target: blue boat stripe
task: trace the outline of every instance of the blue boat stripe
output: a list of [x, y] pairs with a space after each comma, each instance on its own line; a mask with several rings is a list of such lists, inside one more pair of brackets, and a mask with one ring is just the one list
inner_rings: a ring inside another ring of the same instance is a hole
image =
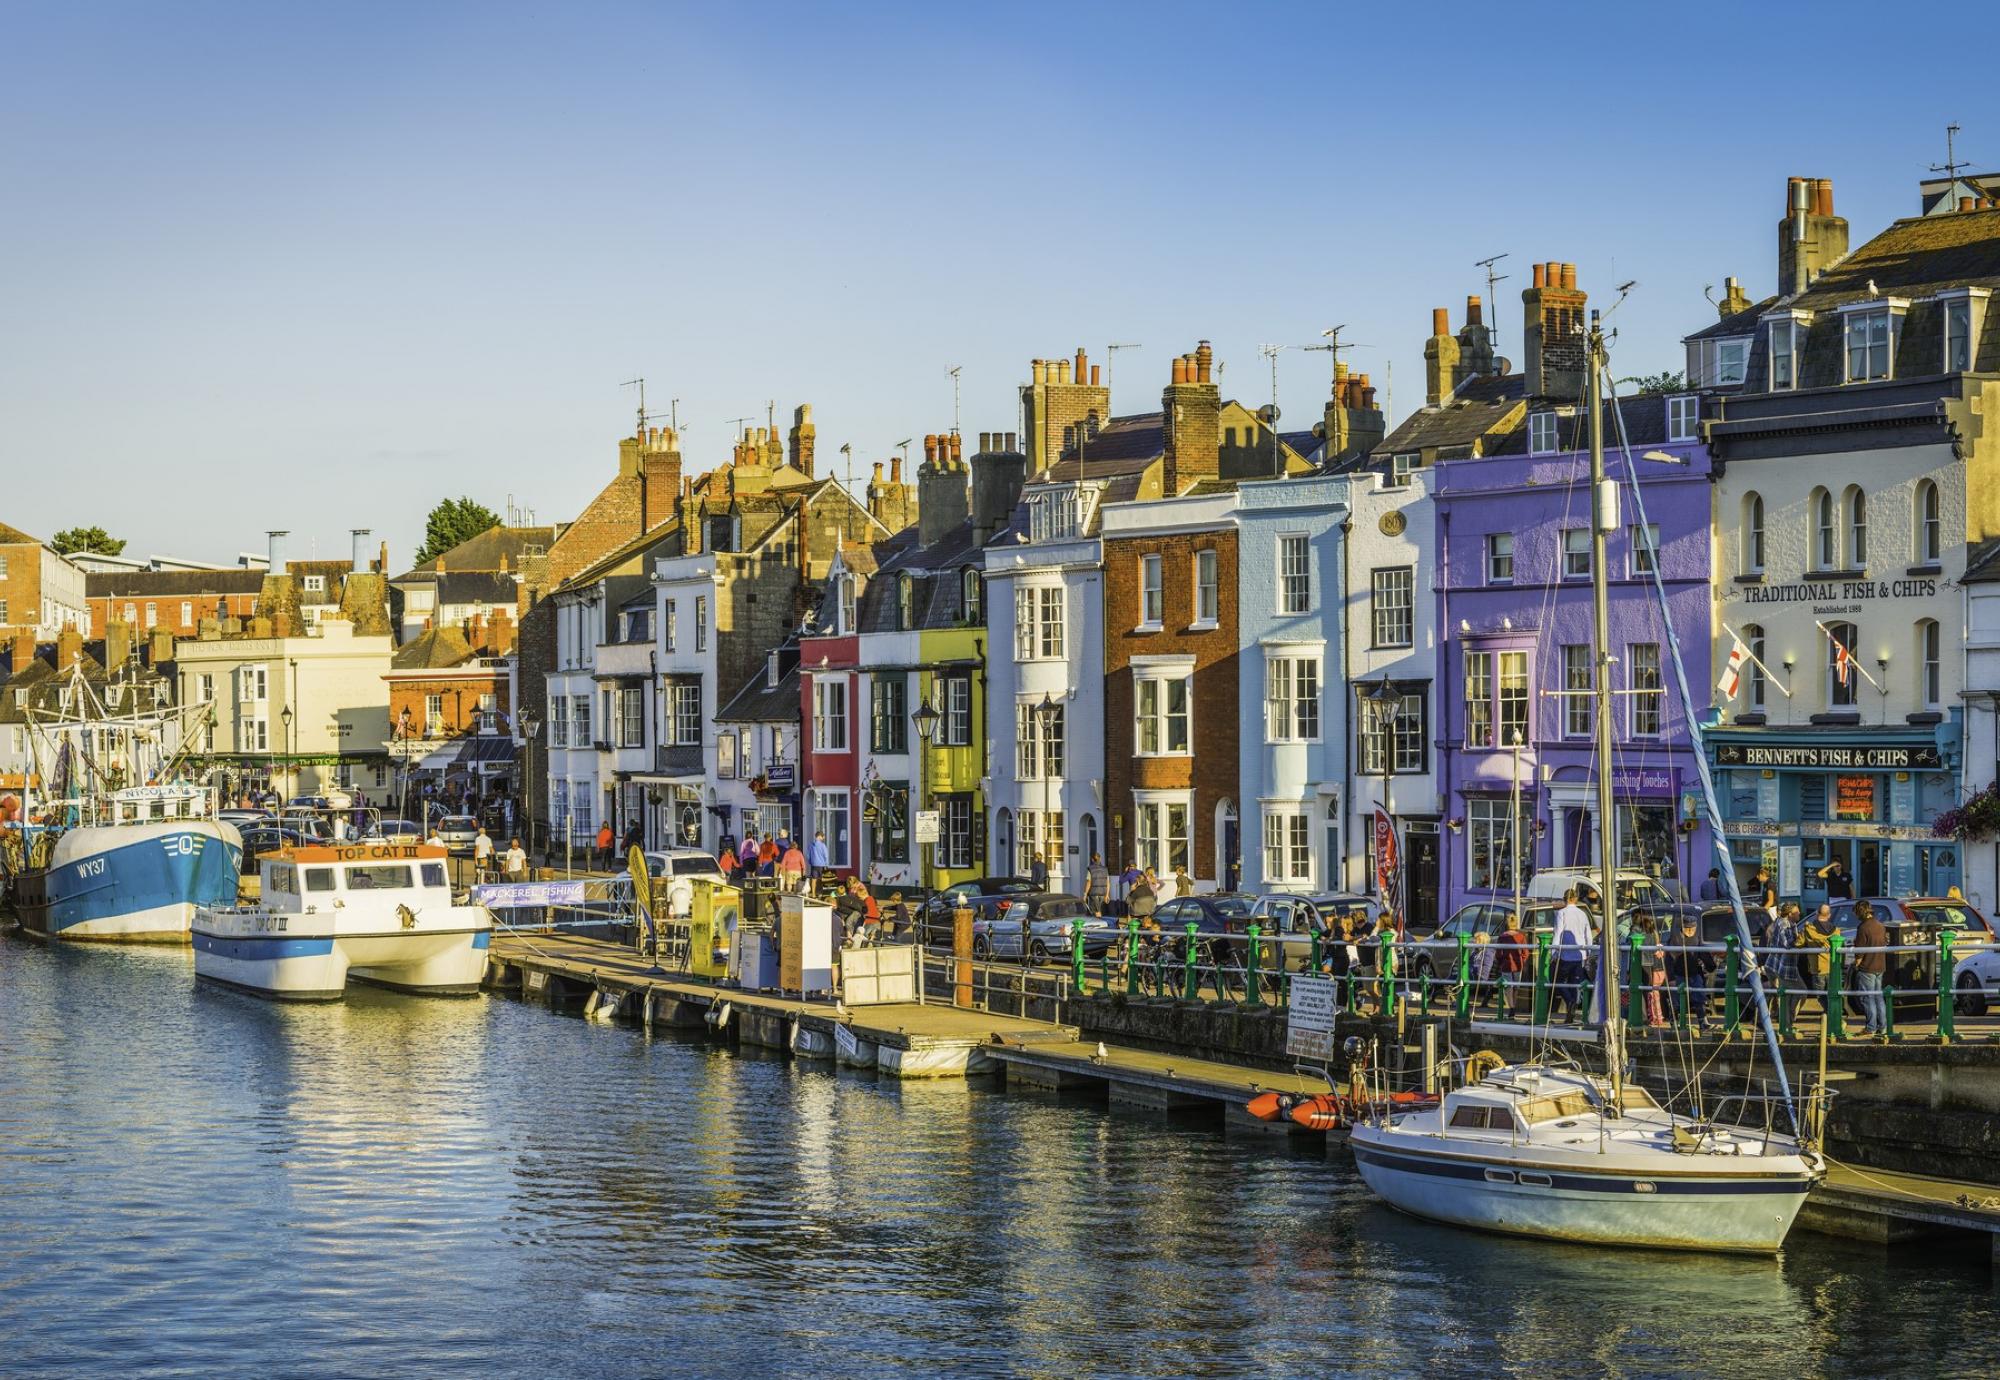
[[332, 937], [307, 938], [278, 935], [231, 938], [198, 933], [193, 936], [196, 951], [228, 958], [262, 961], [328, 955], [334, 950]]
[[[1798, 1175], [1749, 1179], [1723, 1178], [1649, 1177], [1643, 1174], [1564, 1174], [1541, 1168], [1514, 1166], [1517, 1172], [1548, 1174], [1554, 1189], [1590, 1192], [1631, 1191], [1634, 1182], [1652, 1183], [1655, 1195], [1793, 1194], [1805, 1191], [1810, 1181]], [[1357, 1144], [1350, 1145], [1357, 1161], [1383, 1168], [1435, 1177], [1485, 1181], [1486, 1170], [1503, 1166], [1461, 1161], [1435, 1160], [1393, 1154]]]

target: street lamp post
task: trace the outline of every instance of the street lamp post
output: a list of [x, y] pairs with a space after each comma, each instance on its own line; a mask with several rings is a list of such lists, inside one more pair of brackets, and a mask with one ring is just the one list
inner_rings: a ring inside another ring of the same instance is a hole
[[1052, 779], [1049, 750], [1053, 721], [1062, 708], [1050, 693], [1045, 692], [1042, 700], [1035, 709], [1040, 737], [1038, 763], [1043, 782], [1043, 812], [1039, 834], [1046, 869], [1052, 873], [1054, 863], [1059, 860], [1051, 857], [1049, 851], [1052, 840], [1052, 831], [1050, 826]]
[[[292, 707], [288, 702], [281, 710], [281, 718], [287, 763], [286, 777], [291, 788], [286, 794], [289, 796], [296, 795], [296, 763], [290, 760], [296, 756], [293, 732], [294, 712]], [[288, 800], [282, 800], [281, 805], [288, 803]]]
[[[939, 727], [942, 716], [926, 697], [911, 715], [919, 740], [918, 769], [919, 803], [916, 811], [921, 811], [929, 800], [928, 753]], [[919, 844], [920, 883], [926, 892], [926, 902], [935, 888], [932, 884], [934, 879], [936, 842], [929, 844], [929, 865], [924, 864], [923, 844]], [[911, 819], [913, 839], [915, 832], [915, 811]]]
[[518, 719], [524, 738], [522, 797], [523, 827], [527, 835], [527, 852], [532, 856], [534, 845], [533, 819], [534, 797], [532, 789], [532, 751], [541, 723], [537, 716], [530, 710], [524, 710], [519, 714]]
[[[1385, 671], [1382, 678], [1365, 696], [1375, 715], [1380, 744], [1382, 785], [1381, 807], [1393, 839], [1394, 828], [1391, 789], [1394, 730], [1401, 711], [1401, 697]], [[1384, 875], [1380, 841], [1376, 839], [1374, 848], [1377, 892], [1385, 907], [1389, 900]], [[1369, 825], [1371, 841], [1375, 831], [1371, 820]]]

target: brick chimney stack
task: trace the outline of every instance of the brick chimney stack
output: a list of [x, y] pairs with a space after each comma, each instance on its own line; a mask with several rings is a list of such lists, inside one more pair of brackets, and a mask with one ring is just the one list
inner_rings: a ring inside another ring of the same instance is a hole
[[1438, 406], [1457, 384], [1461, 346], [1450, 330], [1448, 308], [1438, 307], [1433, 309], [1433, 329], [1424, 349], [1426, 368], [1426, 406]]
[[133, 651], [132, 637], [133, 631], [132, 625], [122, 620], [114, 619], [106, 622], [104, 663], [107, 670], [114, 670], [130, 659]]
[[1465, 324], [1458, 334], [1459, 362], [1453, 376], [1454, 388], [1470, 379], [1487, 376], [1495, 372], [1495, 359], [1490, 330], [1483, 321], [1483, 305], [1481, 297], [1475, 294], [1467, 297]]
[[36, 636], [32, 628], [23, 628], [16, 632], [12, 640], [12, 649], [11, 672], [18, 673], [36, 658], [37, 646]]
[[59, 630], [56, 642], [56, 667], [59, 672], [66, 674], [81, 660], [83, 643], [82, 632], [72, 625], [66, 625]]
[[1030, 382], [1020, 388], [1025, 426], [1026, 452], [1029, 475], [1041, 475], [1058, 457], [1080, 426], [1092, 436], [1110, 417], [1109, 388], [1101, 383], [1101, 367], [1089, 364], [1086, 351], [1079, 346], [1073, 359], [1032, 361]]
[[1530, 287], [1523, 291], [1524, 374], [1527, 397], [1574, 402], [1582, 395], [1586, 379], [1586, 293], [1577, 287], [1575, 264], [1552, 261], [1533, 265]]
[[1832, 180], [1794, 177], [1787, 181], [1786, 212], [1779, 226], [1779, 294], [1790, 296], [1804, 291], [1827, 267], [1847, 253], [1849, 241], [1848, 221], [1834, 214]]
[[793, 425], [788, 433], [789, 465], [810, 477], [814, 472], [814, 455], [816, 439], [816, 429], [812, 420], [812, 405], [802, 404], [795, 408]]
[[947, 536], [970, 517], [969, 473], [962, 459], [960, 437], [948, 433], [925, 435], [925, 458], [918, 474], [917, 517], [919, 547], [927, 547]]
[[1747, 310], [1751, 304], [1737, 277], [1731, 276], [1725, 279], [1725, 293], [1717, 305], [1720, 319], [1726, 319]]
[[681, 489], [682, 460], [676, 433], [669, 427], [648, 427], [640, 438], [639, 464], [641, 532], [649, 532], [676, 516], [676, 501]]
[[1172, 363], [1169, 383], [1162, 394], [1165, 494], [1175, 496], [1202, 479], [1216, 478], [1219, 473], [1221, 435], [1219, 386], [1212, 381], [1213, 353], [1209, 341], [1203, 340], [1192, 354], [1178, 357]]
[[1322, 428], [1328, 460], [1338, 461], [1367, 453], [1387, 434], [1385, 419], [1375, 400], [1375, 393], [1368, 374], [1352, 374], [1344, 363], [1336, 363], [1332, 394], [1324, 408]]

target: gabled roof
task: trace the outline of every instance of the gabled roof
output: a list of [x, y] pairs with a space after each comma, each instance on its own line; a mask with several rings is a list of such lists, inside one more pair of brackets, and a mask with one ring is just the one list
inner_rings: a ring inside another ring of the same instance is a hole
[[432, 576], [437, 589], [437, 605], [481, 604], [514, 605], [519, 597], [520, 583], [514, 574], [499, 571], [469, 570]]
[[395, 651], [390, 662], [392, 672], [431, 669], [447, 669], [459, 666], [474, 658], [475, 652], [455, 625], [429, 628]]
[[2000, 583], [2000, 539], [1989, 539], [1975, 544], [1969, 548], [1966, 570], [1961, 579], [1961, 583]]
[[[445, 551], [437, 560], [443, 561], [445, 573], [499, 571], [503, 557], [511, 570], [518, 570], [527, 547], [540, 546], [545, 550], [555, 540], [556, 528], [547, 526], [515, 527], [497, 524]], [[437, 575], [436, 561], [397, 576], [397, 582], [413, 581]]]
[[1460, 458], [1491, 433], [1518, 427], [1525, 412], [1526, 376], [1522, 374], [1484, 375], [1466, 380], [1452, 395], [1435, 407], [1428, 406], [1411, 415], [1374, 448], [1369, 457], [1342, 467], [1348, 470], [1373, 467], [1391, 454], [1437, 449], [1440, 459]]
[[1714, 337], [1729, 337], [1749, 335], [1754, 332], [1762, 316], [1778, 305], [1781, 300], [1777, 295], [1772, 295], [1757, 302], [1745, 309], [1722, 318], [1712, 325], [1686, 336], [1684, 340], [1699, 340]]
[[1047, 469], [1048, 477], [1055, 480], [1074, 480], [1080, 471], [1087, 478], [1101, 479], [1116, 474], [1139, 472], [1164, 455], [1164, 412], [1153, 412], [1110, 419], [1095, 435], [1086, 438], [1081, 447], [1071, 447]]
[[28, 534], [3, 522], [0, 522], [0, 543], [9, 544], [26, 544], [43, 545], [41, 539]]
[[680, 538], [678, 519], [670, 519], [650, 531], [634, 538], [605, 555], [558, 586], [557, 592], [573, 591], [594, 583], [608, 575], [616, 572], [617, 568], [654, 547]]
[[[984, 564], [972, 535], [972, 525], [969, 518], [928, 547], [902, 546], [885, 560], [863, 590], [856, 611], [861, 634], [965, 627], [968, 621], [963, 604], [962, 572], [968, 569], [983, 572]], [[906, 629], [901, 620], [901, 586], [906, 577], [912, 584], [912, 625]]]
[[789, 666], [774, 686], [767, 683], [767, 670], [761, 666], [715, 715], [717, 722], [798, 722], [801, 717], [801, 688], [795, 640], [790, 640], [779, 650], [780, 664]]

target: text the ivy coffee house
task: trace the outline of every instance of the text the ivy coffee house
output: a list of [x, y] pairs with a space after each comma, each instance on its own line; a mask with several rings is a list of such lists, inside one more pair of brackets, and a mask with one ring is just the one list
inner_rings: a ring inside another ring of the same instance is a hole
[[1769, 869], [1781, 899], [1797, 899], [1808, 911], [1828, 897], [1828, 880], [1818, 874], [1836, 859], [1851, 876], [1854, 897], [1940, 895], [1961, 881], [1960, 844], [1933, 836], [1932, 823], [1954, 804], [1959, 727], [1955, 715], [1935, 725], [1785, 729], [1716, 727], [1704, 733], [1738, 878], [1746, 887], [1760, 865]]

